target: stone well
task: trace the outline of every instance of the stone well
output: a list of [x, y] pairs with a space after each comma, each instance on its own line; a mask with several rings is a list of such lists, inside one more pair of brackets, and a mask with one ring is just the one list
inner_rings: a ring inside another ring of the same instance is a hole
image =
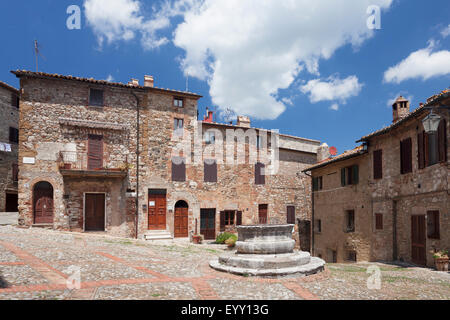
[[303, 276], [314, 274], [323, 271], [325, 263], [322, 259], [313, 257], [307, 252], [298, 251], [294, 250], [295, 242], [292, 238], [292, 234], [294, 225], [257, 225], [253, 226], [238, 226], [238, 239], [235, 252], [224, 254], [210, 262], [210, 266], [216, 270], [241, 275], [273, 277], [292, 275]]

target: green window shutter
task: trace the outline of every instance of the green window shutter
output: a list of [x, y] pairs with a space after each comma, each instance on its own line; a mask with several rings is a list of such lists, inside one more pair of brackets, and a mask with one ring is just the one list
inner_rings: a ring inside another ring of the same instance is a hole
[[341, 171], [341, 186], [343, 186], [343, 188], [346, 184], [346, 177], [345, 173], [346, 169], [344, 168], [342, 168]]
[[358, 184], [359, 180], [359, 167], [358, 165], [354, 165], [352, 168], [352, 181], [354, 185]]
[[312, 181], [313, 185], [313, 191], [318, 191], [318, 179], [317, 177], [313, 177]]

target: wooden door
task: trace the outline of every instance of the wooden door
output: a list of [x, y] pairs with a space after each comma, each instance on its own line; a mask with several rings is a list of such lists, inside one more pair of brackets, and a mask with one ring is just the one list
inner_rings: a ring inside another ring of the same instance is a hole
[[88, 170], [92, 170], [99, 169], [103, 167], [103, 136], [99, 135], [89, 135], [88, 138]]
[[105, 194], [86, 194], [85, 199], [85, 231], [105, 231]]
[[49, 183], [43, 182], [39, 183], [35, 186], [33, 198], [34, 198], [34, 224], [49, 224], [53, 223], [53, 188]]
[[266, 204], [262, 204], [264, 205], [259, 205], [259, 224], [267, 224], [268, 222], [268, 205]]
[[216, 219], [215, 221], [216, 211], [215, 209], [201, 209], [200, 226], [200, 234], [203, 235], [205, 240], [214, 240], [216, 236], [215, 229]]
[[188, 237], [188, 208], [184, 207], [176, 207], [175, 209], [174, 226], [174, 237], [178, 238], [183, 237]]
[[166, 230], [166, 194], [149, 194], [148, 213], [148, 230]]
[[426, 265], [426, 238], [425, 219], [425, 215], [416, 215], [411, 217], [411, 240], [412, 248], [411, 255], [413, 263], [424, 266]]

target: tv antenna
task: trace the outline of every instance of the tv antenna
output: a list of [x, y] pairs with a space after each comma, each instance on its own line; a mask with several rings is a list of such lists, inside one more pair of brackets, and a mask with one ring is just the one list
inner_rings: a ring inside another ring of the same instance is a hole
[[39, 44], [37, 40], [34, 40], [34, 47], [36, 63], [36, 72], [38, 72], [38, 56], [41, 56], [45, 61], [45, 57], [41, 54], [41, 50], [42, 46]]

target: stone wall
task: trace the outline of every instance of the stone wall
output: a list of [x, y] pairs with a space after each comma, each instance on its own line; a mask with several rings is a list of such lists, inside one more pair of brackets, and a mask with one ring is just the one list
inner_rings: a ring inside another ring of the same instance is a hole
[[13, 182], [13, 175], [12, 168], [13, 164], [17, 164], [18, 144], [9, 141], [9, 128], [11, 127], [18, 128], [18, 124], [19, 112], [18, 108], [12, 105], [12, 94], [17, 95], [18, 92], [0, 86], [0, 110], [1, 114], [0, 121], [0, 143], [6, 143], [11, 145], [11, 152], [0, 151], [0, 212], [6, 211], [6, 200], [7, 194], [13, 194], [17, 195], [17, 182]]
[[[33, 225], [33, 186], [40, 181], [48, 181], [54, 186], [54, 228], [78, 231], [83, 231], [84, 193], [97, 192], [106, 193], [106, 231], [112, 234], [124, 236], [135, 236], [136, 146], [136, 102], [129, 89], [97, 84], [93, 86], [104, 90], [105, 106], [101, 108], [88, 106], [89, 84], [77, 81], [23, 78], [21, 82], [23, 93], [20, 120], [20, 158], [29, 157], [36, 159], [34, 164], [21, 164], [20, 195], [19, 204], [21, 225]], [[173, 97], [184, 94], [167, 91], [149, 89], [140, 95], [140, 144], [138, 228], [138, 233], [141, 238], [148, 232], [148, 190], [153, 189], [165, 189], [167, 193], [167, 231], [174, 235], [174, 208], [177, 201], [184, 200], [189, 204], [189, 232], [195, 232], [196, 221], [200, 232], [200, 208], [216, 209], [216, 233], [220, 225], [219, 212], [225, 210], [238, 210], [243, 212], [243, 224], [254, 224], [258, 222], [258, 204], [268, 204], [269, 223], [286, 223], [287, 206], [292, 205], [296, 207], [296, 218], [306, 220], [310, 219], [310, 179], [300, 171], [316, 161], [316, 150], [320, 142], [301, 138], [296, 142], [294, 137], [280, 137], [286, 141], [279, 153], [280, 160], [278, 170], [274, 175], [266, 176], [266, 185], [255, 185], [255, 164], [248, 161], [239, 164], [218, 163], [218, 183], [204, 182], [204, 170], [202, 153], [207, 147], [202, 140], [193, 140], [194, 135], [204, 132], [206, 126], [197, 120], [197, 96], [184, 95], [184, 108], [173, 107]], [[62, 176], [58, 158], [61, 150], [75, 152], [77, 159], [72, 162], [72, 169], [87, 169], [83, 157], [87, 152], [87, 134], [102, 134], [104, 138], [104, 165], [111, 169], [125, 162], [129, 164], [127, 177], [121, 179]], [[173, 155], [187, 158], [185, 182], [173, 182], [171, 175]], [[184, 120], [184, 134], [182, 138], [173, 135], [175, 118]], [[237, 143], [245, 150], [247, 155], [257, 152], [253, 143]], [[270, 147], [262, 153], [261, 162], [267, 163], [274, 151]], [[200, 141], [200, 153], [196, 153], [194, 145]], [[105, 124], [120, 124], [120, 128], [111, 126]], [[215, 126], [224, 131], [225, 127]]]

